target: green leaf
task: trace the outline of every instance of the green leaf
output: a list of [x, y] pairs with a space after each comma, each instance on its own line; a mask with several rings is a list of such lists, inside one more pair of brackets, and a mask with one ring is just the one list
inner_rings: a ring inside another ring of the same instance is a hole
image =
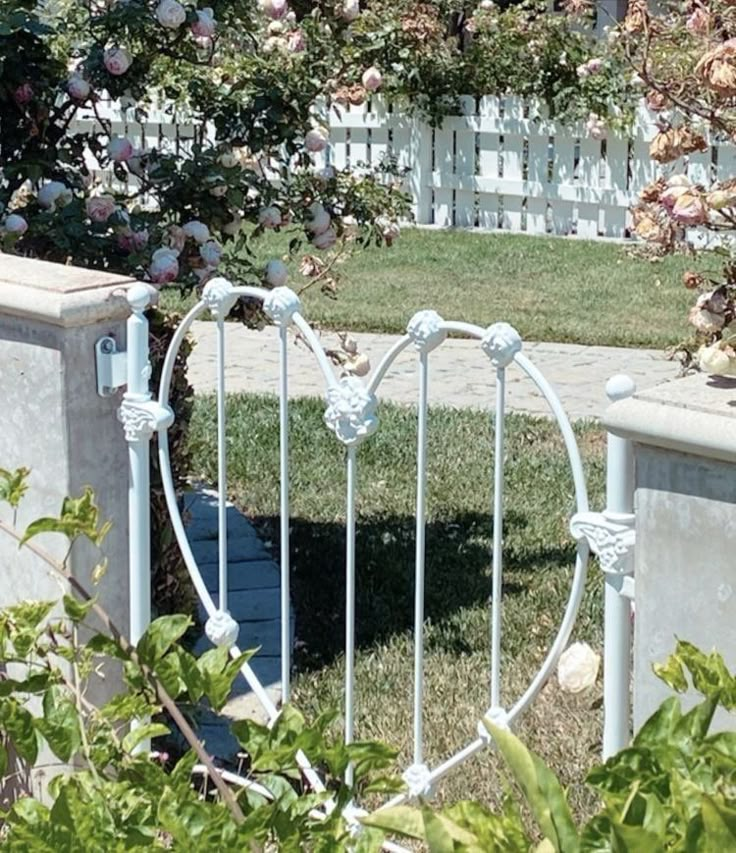
[[4, 469], [0, 468], [0, 502], [6, 502], [14, 509], [18, 507], [22, 498], [26, 492], [28, 487], [26, 482], [27, 478], [30, 473], [29, 469], [22, 467], [11, 472]]
[[18, 704], [16, 700], [11, 698], [0, 703], [0, 731], [4, 731], [8, 735], [20, 757], [30, 764], [34, 764], [38, 754], [38, 739], [33, 717], [27, 710]]
[[87, 601], [81, 601], [69, 595], [63, 595], [63, 604], [66, 615], [76, 623], [82, 622], [95, 604], [96, 599], [91, 599]]
[[675, 697], [670, 697], [662, 703], [658, 709], [653, 713], [640, 729], [633, 741], [633, 746], [653, 746], [670, 743], [673, 733], [682, 716], [680, 701]]
[[170, 730], [167, 726], [160, 723], [149, 723], [135, 726], [124, 737], [122, 743], [123, 750], [129, 753], [133, 752], [137, 746], [145, 740], [163, 736], [170, 734]]
[[447, 818], [439, 814], [434, 814], [431, 809], [426, 806], [422, 808], [425, 837], [430, 853], [453, 853], [454, 847], [453, 835], [450, 831], [450, 827], [462, 833], [464, 841], [472, 843], [474, 839], [471, 834], [461, 830], [457, 827]]
[[137, 645], [137, 651], [141, 662], [154, 668], [157, 661], [165, 655], [170, 649], [184, 634], [192, 624], [191, 618], [181, 614], [175, 614], [160, 617], [153, 621], [140, 639]]
[[736, 810], [718, 801], [715, 798], [704, 794], [701, 809], [703, 824], [708, 841], [709, 849], [713, 851], [727, 851], [736, 849]]
[[43, 698], [43, 718], [36, 721], [36, 726], [38, 730], [46, 740], [54, 753], [61, 761], [68, 761], [77, 751], [81, 742], [79, 713], [77, 708], [66, 690], [60, 686], [56, 685], [48, 689]]
[[362, 824], [380, 829], [390, 834], [396, 834], [419, 840], [424, 840], [424, 822], [421, 810], [410, 806], [403, 805], [381, 809], [361, 819]]
[[96, 505], [91, 487], [86, 487], [81, 497], [75, 498], [68, 497], [64, 499], [59, 518], [46, 517], [36, 520], [28, 526], [21, 541], [21, 545], [43, 532], [54, 532], [63, 534], [72, 540], [80, 536], [87, 537], [93, 544], [100, 546], [113, 524], [109, 521], [100, 525], [99, 516], [99, 509]]
[[575, 853], [579, 848], [579, 837], [569, 809], [563, 789], [556, 777], [544, 764], [541, 759], [525, 747], [522, 742], [509, 731], [498, 727], [484, 719], [485, 724], [524, 793], [528, 804], [545, 837], [553, 843], [556, 851], [563, 853]]

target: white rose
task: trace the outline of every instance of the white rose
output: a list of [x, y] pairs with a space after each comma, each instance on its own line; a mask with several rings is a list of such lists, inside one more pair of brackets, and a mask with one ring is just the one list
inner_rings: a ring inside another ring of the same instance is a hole
[[43, 186], [39, 191], [37, 197], [39, 206], [47, 210], [53, 211], [58, 207], [62, 207], [71, 202], [72, 198], [71, 190], [63, 183], [58, 181], [51, 181]]
[[167, 248], [160, 248], [153, 253], [152, 260], [149, 270], [149, 274], [153, 283], [167, 283], [175, 280], [179, 272], [179, 264], [177, 254], [173, 249]]
[[285, 263], [277, 258], [268, 262], [265, 272], [265, 278], [267, 282], [274, 287], [279, 287], [285, 285], [288, 278], [288, 269]]
[[575, 693], [581, 692], [595, 684], [600, 666], [600, 656], [586, 643], [577, 642], [569, 646], [559, 659], [557, 670], [559, 685], [564, 692]]
[[105, 223], [116, 210], [116, 203], [113, 197], [106, 195], [89, 198], [86, 203], [86, 211], [91, 220], [96, 223]]
[[275, 228], [281, 225], [282, 221], [282, 217], [280, 209], [275, 206], [268, 206], [260, 210], [258, 217], [259, 224], [266, 228]]
[[318, 249], [325, 250], [333, 247], [337, 240], [337, 235], [333, 228], [329, 227], [328, 229], [314, 236], [312, 240], [313, 245]]
[[324, 131], [320, 129], [310, 129], [305, 136], [305, 146], [307, 151], [315, 153], [323, 151], [327, 148], [328, 142], [328, 138]]
[[189, 238], [194, 239], [197, 243], [202, 244], [209, 240], [210, 236], [209, 229], [206, 224], [196, 220], [193, 220], [186, 223], [182, 228], [185, 235]]
[[127, 161], [133, 156], [134, 150], [132, 143], [126, 137], [113, 137], [108, 144], [107, 149], [108, 154], [111, 160], [115, 162], [123, 162]]
[[108, 72], [114, 76], [120, 76], [126, 73], [132, 63], [132, 58], [128, 51], [123, 48], [115, 47], [105, 51], [103, 59], [104, 65]]
[[84, 79], [82, 75], [78, 73], [74, 73], [70, 77], [67, 83], [67, 92], [74, 100], [84, 101], [89, 97], [91, 90], [90, 84]]
[[155, 15], [159, 23], [164, 27], [171, 29], [178, 29], [186, 20], [186, 10], [178, 0], [161, 0], [156, 9]]
[[228, 169], [233, 168], [239, 165], [240, 159], [236, 153], [231, 150], [227, 150], [220, 155], [218, 159], [219, 164], [224, 168]]
[[360, 16], [360, 7], [359, 0], [344, 0], [341, 12], [341, 17], [348, 22], [352, 22]]
[[320, 235], [329, 229], [331, 224], [331, 218], [329, 214], [322, 204], [315, 202], [309, 207], [310, 218], [306, 223], [306, 229], [314, 235]]
[[363, 87], [370, 92], [377, 91], [381, 86], [383, 81], [381, 71], [373, 65], [363, 73], [362, 78]]
[[17, 214], [10, 214], [5, 220], [3, 224], [3, 229], [6, 233], [20, 236], [26, 232], [28, 228], [28, 223], [23, 217]]
[[699, 367], [702, 371], [711, 375], [732, 375], [736, 370], [736, 360], [732, 360], [724, 350], [717, 343], [707, 347], [701, 347], [697, 354]]
[[197, 11], [197, 21], [192, 24], [191, 30], [194, 35], [200, 38], [211, 38], [214, 34], [217, 22], [214, 17], [214, 12], [211, 7], [207, 7]]
[[202, 259], [208, 267], [217, 267], [221, 260], [223, 251], [222, 246], [212, 239], [200, 246], [199, 253]]

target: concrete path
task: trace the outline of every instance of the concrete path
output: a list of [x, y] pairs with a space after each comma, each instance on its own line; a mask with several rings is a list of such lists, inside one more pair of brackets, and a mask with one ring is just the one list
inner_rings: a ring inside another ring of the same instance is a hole
[[[253, 671], [276, 703], [281, 699], [280, 668], [280, 571], [252, 524], [229, 502], [227, 506], [228, 574], [228, 608], [240, 627], [239, 646], [244, 649], [261, 648], [250, 662]], [[185, 499], [188, 538], [205, 583], [216, 604], [218, 600], [218, 500], [216, 492], [206, 489], [199, 489], [188, 494]], [[232, 757], [238, 750], [237, 742], [228, 730], [228, 720], [248, 718], [266, 722], [266, 715], [243, 676], [239, 676], [234, 683], [232, 695], [220, 715], [205, 713], [198, 722], [199, 733], [211, 753], [223, 759]], [[198, 656], [213, 646], [203, 633], [193, 652]], [[208, 615], [200, 605], [200, 619], [203, 625]], [[293, 638], [295, 616], [291, 614], [291, 633]]]
[[[524, 351], [554, 387], [570, 419], [599, 418], [607, 405], [604, 388], [608, 378], [617, 373], [628, 373], [641, 390], [677, 376], [679, 363], [667, 360], [661, 351], [563, 344], [529, 342], [524, 344]], [[445, 342], [430, 358], [430, 404], [457, 407], [489, 408], [493, 403], [494, 373], [476, 341], [456, 339]], [[271, 326], [259, 332], [234, 324], [226, 324], [226, 383], [228, 392], [277, 393], [279, 364], [277, 330]], [[189, 375], [197, 394], [215, 391], [215, 323], [198, 321], [193, 328], [196, 346], [189, 362]], [[409, 348], [399, 357], [379, 388], [379, 398], [405, 404], [416, 403], [418, 358], [415, 352]], [[313, 356], [304, 343], [295, 342], [290, 351], [290, 394], [294, 396], [324, 396], [324, 381]], [[547, 403], [531, 381], [513, 365], [507, 374], [508, 410], [536, 415], [549, 415]], [[354, 336], [374, 367], [399, 336], [357, 333]], [[326, 347], [337, 348], [337, 335], [327, 332], [322, 336]]]

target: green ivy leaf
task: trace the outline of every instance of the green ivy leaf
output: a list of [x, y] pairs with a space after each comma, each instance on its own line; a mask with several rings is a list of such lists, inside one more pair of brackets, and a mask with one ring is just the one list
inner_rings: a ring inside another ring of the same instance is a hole
[[141, 662], [154, 668], [156, 664], [184, 634], [192, 624], [191, 618], [180, 614], [161, 616], [153, 621], [140, 639], [137, 645], [137, 652]]
[[77, 708], [66, 690], [56, 684], [47, 690], [43, 698], [43, 718], [36, 720], [36, 728], [45, 739], [56, 756], [62, 761], [68, 761], [77, 751], [81, 742], [79, 713]]
[[12, 742], [19, 756], [30, 764], [34, 764], [38, 755], [38, 738], [34, 723], [34, 719], [28, 710], [18, 704], [15, 699], [11, 698], [0, 702], [0, 730], [6, 733]]
[[152, 739], [170, 734], [170, 730], [166, 725], [159, 723], [149, 723], [135, 726], [124, 736], [122, 743], [123, 750], [128, 753], [132, 753], [138, 745], [147, 739]]
[[87, 601], [80, 601], [72, 596], [68, 595], [63, 595], [63, 604], [65, 613], [73, 622], [78, 623], [82, 622], [86, 617], [95, 604], [96, 599], [91, 599]]
[[706, 794], [703, 798], [701, 810], [704, 829], [708, 840], [709, 850], [723, 852], [736, 849], [736, 809]]

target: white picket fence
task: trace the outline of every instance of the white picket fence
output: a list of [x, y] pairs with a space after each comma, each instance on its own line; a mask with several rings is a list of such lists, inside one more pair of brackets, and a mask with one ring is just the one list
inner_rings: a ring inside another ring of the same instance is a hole
[[[412, 197], [415, 222], [420, 225], [620, 239], [631, 238], [631, 207], [643, 187], [661, 174], [686, 173], [693, 181], [705, 184], [736, 175], [736, 145], [714, 142], [709, 149], [662, 168], [649, 157], [649, 144], [657, 131], [653, 116], [642, 103], [630, 136], [611, 133], [603, 141], [591, 138], [583, 125], [564, 125], [549, 119], [544, 105], [508, 95], [504, 97], [461, 98], [462, 115], [448, 117], [437, 129], [376, 97], [359, 107], [333, 108], [329, 114], [331, 144], [326, 156], [319, 155], [318, 168], [328, 163], [338, 168], [380, 167], [389, 158], [406, 172], [405, 187]], [[196, 139], [214, 139], [213, 131], [162, 108], [151, 111], [143, 123], [111, 104], [99, 104], [98, 116], [111, 123], [112, 134], [128, 136], [138, 147], [187, 153]], [[89, 130], [97, 120], [90, 111], [72, 124], [72, 131]], [[102, 170], [101, 176], [107, 184], [114, 184], [114, 175]]]

